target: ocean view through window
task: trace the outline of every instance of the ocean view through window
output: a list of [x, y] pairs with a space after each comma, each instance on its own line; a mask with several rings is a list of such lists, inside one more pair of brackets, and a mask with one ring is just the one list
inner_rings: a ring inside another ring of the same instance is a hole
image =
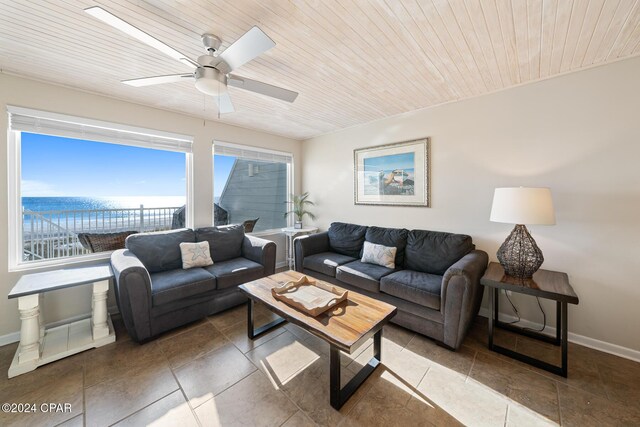
[[[185, 225], [188, 196], [187, 179], [190, 157], [190, 142], [165, 137], [161, 134], [141, 133], [93, 124], [71, 123], [65, 120], [42, 120], [29, 116], [11, 116], [13, 126], [10, 141], [10, 185], [14, 193], [10, 198], [16, 216], [12, 221], [17, 225], [13, 238], [16, 243], [12, 266], [45, 264], [97, 254], [123, 248], [125, 238], [132, 233], [173, 229], [177, 218]], [[16, 160], [17, 168], [12, 167], [11, 157]]]
[[[174, 213], [185, 204], [185, 155], [181, 153], [28, 133], [21, 134], [21, 188], [23, 251], [23, 262], [74, 256], [120, 248], [126, 235], [135, 232], [171, 229]], [[105, 243], [106, 239], [116, 240], [110, 246]]]
[[251, 232], [263, 232], [271, 230], [278, 230], [289, 225], [285, 214], [291, 190], [292, 172], [292, 156], [287, 153], [274, 152], [228, 144], [214, 144], [214, 225], [221, 225], [256, 221]]

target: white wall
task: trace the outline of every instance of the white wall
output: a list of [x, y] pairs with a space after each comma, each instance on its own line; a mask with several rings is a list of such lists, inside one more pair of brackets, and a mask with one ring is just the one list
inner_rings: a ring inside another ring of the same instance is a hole
[[[166, 131], [194, 136], [194, 214], [195, 226], [212, 225], [213, 183], [213, 170], [211, 152], [212, 140], [219, 140], [289, 152], [294, 154], [295, 188], [300, 189], [300, 143], [294, 140], [212, 121], [208, 121], [98, 95], [8, 75], [0, 73], [0, 146], [4, 147], [0, 152], [0, 236], [0, 315], [0, 344], [7, 334], [17, 332], [20, 326], [16, 300], [7, 300], [6, 296], [22, 273], [8, 273], [8, 246], [7, 141], [7, 122], [6, 105], [19, 106]], [[56, 291], [46, 295], [45, 316], [48, 323], [90, 312], [90, 290], [88, 286], [78, 288]], [[277, 242], [279, 261], [284, 262], [283, 244], [285, 239], [281, 236], [265, 236]], [[112, 296], [109, 303], [114, 304]]]
[[[638, 251], [640, 238], [640, 57], [468, 100], [405, 114], [304, 141], [303, 146], [303, 191], [309, 191], [316, 204], [317, 224], [325, 229], [333, 220], [373, 225], [438, 230], [470, 234], [479, 248], [488, 252], [493, 261], [499, 246], [512, 229], [511, 225], [488, 222], [494, 187], [503, 186], [547, 186], [552, 189], [557, 217], [557, 226], [531, 226], [530, 230], [545, 255], [543, 268], [567, 272], [580, 300], [579, 306], [569, 306], [569, 330], [575, 334], [640, 351], [640, 293]], [[353, 205], [353, 149], [431, 136], [431, 208], [372, 207]], [[540, 323], [541, 317], [534, 299], [527, 297], [515, 297], [527, 319]], [[545, 303], [549, 324], [555, 325], [554, 306]], [[504, 302], [501, 308], [509, 314]]]

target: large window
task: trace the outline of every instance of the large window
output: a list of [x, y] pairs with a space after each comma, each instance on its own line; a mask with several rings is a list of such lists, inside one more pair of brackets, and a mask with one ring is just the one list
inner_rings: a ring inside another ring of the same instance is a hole
[[163, 230], [185, 226], [187, 221], [188, 167], [191, 143], [187, 138], [141, 129], [119, 128], [115, 125], [20, 109], [10, 109], [11, 130], [10, 143], [13, 152], [10, 158], [10, 172], [15, 229], [13, 238], [14, 246], [12, 267], [18, 268], [26, 266], [66, 262], [70, 259], [105, 256], [107, 252], [123, 247], [125, 236], [135, 232]]
[[284, 216], [288, 208], [287, 202], [291, 193], [292, 169], [292, 154], [245, 147], [236, 145], [216, 142], [214, 146], [214, 221], [216, 225], [250, 222], [257, 220], [252, 231], [257, 232], [280, 229], [287, 226], [289, 220]]

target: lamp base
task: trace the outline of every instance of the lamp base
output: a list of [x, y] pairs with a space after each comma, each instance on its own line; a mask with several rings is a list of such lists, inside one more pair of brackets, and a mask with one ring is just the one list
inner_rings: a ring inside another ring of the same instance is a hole
[[497, 258], [504, 269], [506, 274], [518, 278], [527, 279], [532, 278], [533, 274], [538, 270], [544, 261], [543, 254], [530, 234], [524, 224], [517, 224], [497, 252]]

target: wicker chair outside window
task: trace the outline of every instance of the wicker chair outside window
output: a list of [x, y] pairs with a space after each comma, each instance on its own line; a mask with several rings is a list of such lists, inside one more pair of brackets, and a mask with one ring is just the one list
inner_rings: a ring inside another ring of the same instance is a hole
[[253, 230], [259, 218], [254, 219], [256, 220], [247, 220], [243, 222], [243, 226], [245, 230], [245, 233], [249, 233], [253, 232]]
[[129, 235], [138, 233], [136, 231], [122, 231], [124, 232], [108, 233], [78, 233], [78, 239], [83, 247], [93, 253], [116, 250], [125, 248], [125, 240]]

